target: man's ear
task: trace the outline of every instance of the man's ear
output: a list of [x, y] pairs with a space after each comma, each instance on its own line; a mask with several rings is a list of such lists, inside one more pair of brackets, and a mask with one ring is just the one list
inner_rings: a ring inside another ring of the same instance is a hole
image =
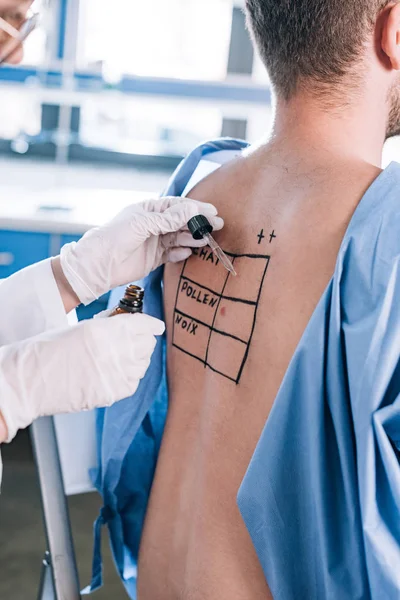
[[396, 2], [395, 4], [389, 5], [386, 10], [386, 17], [382, 32], [382, 48], [389, 60], [392, 68], [395, 70], [400, 70], [400, 3]]

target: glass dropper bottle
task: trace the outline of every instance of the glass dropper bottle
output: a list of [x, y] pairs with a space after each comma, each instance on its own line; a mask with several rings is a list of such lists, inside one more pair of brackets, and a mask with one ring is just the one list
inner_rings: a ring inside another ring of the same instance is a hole
[[138, 286], [134, 285], [130, 285], [126, 288], [124, 296], [120, 301], [118, 305], [113, 309], [109, 316], [110, 317], [122, 314], [128, 314], [142, 313], [143, 309], [144, 289]]

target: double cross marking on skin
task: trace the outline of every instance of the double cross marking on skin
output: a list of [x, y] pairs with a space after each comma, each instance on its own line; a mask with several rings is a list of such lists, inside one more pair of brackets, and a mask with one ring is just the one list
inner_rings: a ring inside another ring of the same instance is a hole
[[[257, 235], [258, 239], [258, 244], [260, 245], [263, 239], [265, 239], [266, 236], [264, 234], [264, 229], [262, 229], [260, 233]], [[270, 237], [270, 239], [269, 243], [272, 243], [273, 240], [277, 238], [277, 237], [275, 234], [275, 230], [273, 230], [269, 237]]]

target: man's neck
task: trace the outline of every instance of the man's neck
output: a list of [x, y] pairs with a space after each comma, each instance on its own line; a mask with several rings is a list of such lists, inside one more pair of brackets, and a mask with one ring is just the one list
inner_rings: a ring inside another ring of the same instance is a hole
[[386, 118], [384, 106], [380, 100], [368, 105], [360, 99], [344, 107], [326, 108], [313, 97], [304, 95], [299, 96], [289, 102], [277, 101], [274, 125], [270, 142], [274, 146], [280, 148], [288, 156], [292, 155], [301, 156], [304, 161], [313, 164], [324, 162], [341, 164], [345, 162], [356, 164], [366, 163], [380, 168], [386, 129]]

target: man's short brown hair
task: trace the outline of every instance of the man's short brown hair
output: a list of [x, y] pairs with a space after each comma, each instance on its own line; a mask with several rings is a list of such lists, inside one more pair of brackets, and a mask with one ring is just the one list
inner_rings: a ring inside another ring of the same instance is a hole
[[323, 90], [337, 86], [359, 61], [367, 35], [371, 33], [379, 12], [391, 0], [246, 0], [246, 10], [249, 26], [273, 85], [278, 95], [288, 100], [294, 95], [299, 86], [312, 87]]

